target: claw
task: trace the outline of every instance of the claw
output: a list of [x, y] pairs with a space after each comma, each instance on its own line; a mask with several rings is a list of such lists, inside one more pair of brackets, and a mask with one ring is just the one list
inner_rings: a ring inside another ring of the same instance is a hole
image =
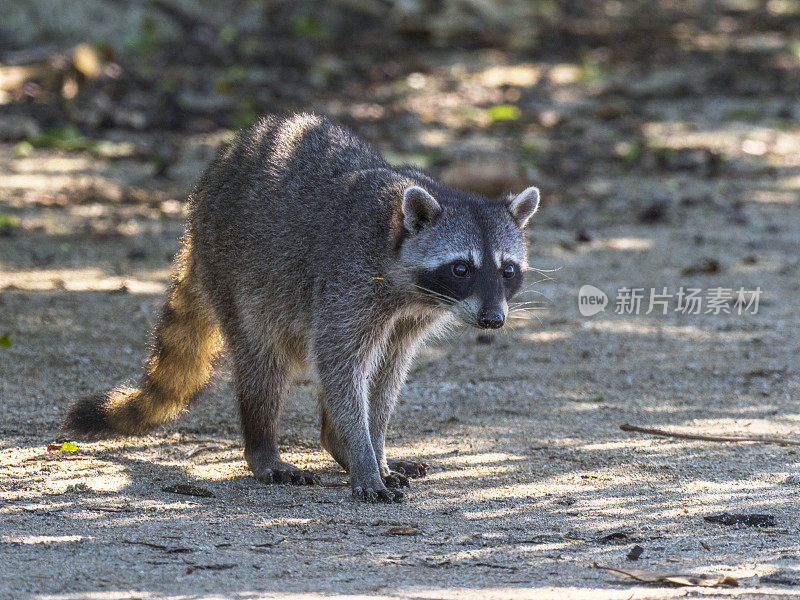
[[404, 487], [411, 487], [408, 478], [404, 474], [397, 472], [389, 472], [391, 473], [384, 478], [384, 482], [387, 488], [391, 488], [394, 489]]
[[429, 465], [423, 462], [409, 461], [402, 460], [392, 461], [388, 461], [388, 465], [391, 470], [402, 474], [412, 478], [417, 478], [426, 476]]
[[354, 500], [372, 503], [382, 502], [383, 503], [398, 503], [403, 501], [404, 494], [398, 490], [388, 489], [384, 488], [378, 489], [373, 489], [358, 487], [354, 487], [352, 491]]
[[266, 468], [255, 474], [256, 478], [267, 484], [282, 484], [305, 485], [314, 485], [317, 481], [316, 475], [312, 471], [293, 468]]

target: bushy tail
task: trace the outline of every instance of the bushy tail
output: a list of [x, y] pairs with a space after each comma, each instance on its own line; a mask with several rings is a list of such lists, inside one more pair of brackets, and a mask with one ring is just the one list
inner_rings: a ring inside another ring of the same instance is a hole
[[155, 340], [145, 367], [145, 373], [138, 388], [119, 387], [107, 393], [80, 399], [69, 408], [63, 427], [75, 433], [90, 435], [117, 434], [127, 435], [142, 433], [157, 425], [174, 417], [184, 408], [208, 381], [212, 372], [212, 362], [222, 347], [222, 338], [212, 310], [198, 281], [191, 253], [191, 241], [187, 238], [178, 260], [179, 270], [171, 288], [162, 316], [155, 329]]

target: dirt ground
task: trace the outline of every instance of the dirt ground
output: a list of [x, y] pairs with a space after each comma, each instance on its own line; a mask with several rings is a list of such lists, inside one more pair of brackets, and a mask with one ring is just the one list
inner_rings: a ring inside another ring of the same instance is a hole
[[[350, 501], [346, 476], [319, 446], [313, 372], [301, 377], [284, 416], [282, 447], [287, 460], [319, 472], [323, 486], [267, 486], [248, 476], [228, 368], [224, 360], [214, 385], [190, 411], [147, 437], [95, 442], [63, 437], [58, 426], [70, 399], [136, 378], [183, 226], [184, 199], [226, 131], [111, 131], [110, 140], [133, 144], [137, 152], [114, 157], [83, 148], [21, 147], [8, 128], [20, 124], [18, 112], [0, 122], [0, 268], [0, 599], [67, 600], [299, 597], [612, 599], [693, 597], [800, 598], [800, 446], [664, 438], [619, 430], [623, 423], [695, 434], [800, 437], [800, 117], [796, 104], [800, 56], [792, 32], [776, 19], [720, 51], [736, 15], [700, 34], [680, 29], [682, 51], [672, 55], [661, 46], [650, 59], [606, 59], [529, 58], [493, 52], [419, 54], [386, 84], [370, 83], [370, 100], [354, 104], [333, 91], [303, 105], [343, 119], [396, 160], [420, 163], [448, 181], [475, 189], [540, 184], [544, 202], [530, 229], [530, 262], [547, 276], [529, 273], [530, 299], [543, 302], [488, 341], [473, 330], [461, 329], [423, 349], [405, 387], [387, 439], [390, 456], [419, 458], [431, 466], [427, 478], [414, 481], [403, 505], [366, 505]], [[676, 294], [680, 288], [763, 290], [756, 314], [681, 314], [673, 296], [665, 313], [647, 310], [649, 289]], [[623, 581], [595, 565], [666, 572], [731, 575], [739, 586], [681, 587]], [[606, 310], [590, 317], [579, 314], [578, 290], [590, 283], [611, 297]], [[715, 525], [702, 517], [726, 512], [770, 515], [773, 525]], [[646, 290], [640, 314], [617, 314], [615, 300], [626, 287]], [[169, 170], [140, 152], [169, 142]], [[523, 110], [494, 120], [484, 107], [509, 102]], [[165, 490], [194, 485], [201, 496]], [[75, 443], [75, 451], [48, 450], [65, 442]], [[637, 561], [626, 558], [636, 545], [643, 550]]]

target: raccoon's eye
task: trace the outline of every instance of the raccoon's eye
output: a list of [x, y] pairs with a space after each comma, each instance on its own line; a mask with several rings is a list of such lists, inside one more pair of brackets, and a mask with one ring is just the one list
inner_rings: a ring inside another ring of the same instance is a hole
[[454, 276], [461, 278], [465, 277], [469, 275], [469, 268], [467, 264], [462, 262], [457, 262], [452, 265], [451, 269]]
[[517, 271], [515, 265], [511, 264], [507, 264], [503, 269], [502, 273], [503, 277], [508, 279], [512, 278], [516, 275]]

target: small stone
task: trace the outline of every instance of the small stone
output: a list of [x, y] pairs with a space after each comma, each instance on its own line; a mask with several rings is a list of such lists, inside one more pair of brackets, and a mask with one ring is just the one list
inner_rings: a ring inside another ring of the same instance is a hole
[[720, 262], [713, 258], [701, 258], [696, 264], [685, 267], [681, 272], [681, 276], [689, 276], [703, 274], [707, 275], [716, 274], [722, 270], [722, 266]]
[[632, 561], [637, 561], [643, 553], [644, 549], [641, 545], [634, 545], [626, 556], [627, 560]]
[[638, 220], [643, 223], [651, 224], [667, 220], [668, 210], [668, 202], [659, 200], [650, 203], [639, 212], [638, 216]]
[[130, 260], [143, 260], [147, 258], [147, 253], [145, 249], [140, 247], [136, 247], [131, 249], [127, 254], [127, 258]]

